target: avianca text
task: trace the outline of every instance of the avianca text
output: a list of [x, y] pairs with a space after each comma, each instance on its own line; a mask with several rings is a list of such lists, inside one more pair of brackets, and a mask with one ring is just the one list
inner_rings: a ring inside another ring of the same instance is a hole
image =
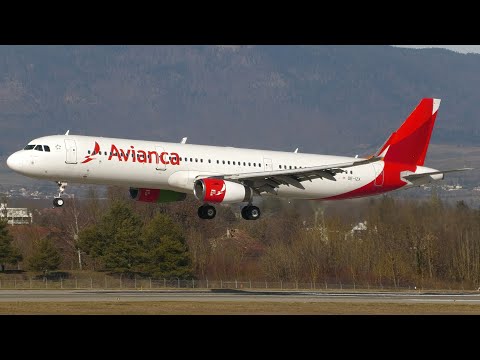
[[120, 161], [128, 162], [130, 158], [132, 162], [146, 163], [150, 163], [155, 162], [156, 164], [161, 163], [167, 165], [169, 164], [174, 165], [180, 165], [180, 159], [179, 154], [174, 152], [170, 153], [164, 151], [160, 153], [156, 151], [152, 151], [136, 150], [134, 146], [130, 146], [130, 149], [125, 150], [121, 148], [117, 148], [114, 144], [112, 144], [108, 160], [112, 160], [112, 158], [116, 158]]

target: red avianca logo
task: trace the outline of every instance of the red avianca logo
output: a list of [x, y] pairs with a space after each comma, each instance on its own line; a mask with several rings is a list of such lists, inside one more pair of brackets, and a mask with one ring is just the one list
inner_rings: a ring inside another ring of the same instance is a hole
[[91, 155], [90, 154], [86, 156], [84, 161], [82, 161], [82, 165], [84, 163], [87, 163], [95, 159], [95, 158], [92, 157], [100, 152], [100, 147], [98, 143], [96, 141], [95, 144], [94, 149]]
[[[127, 161], [143, 163], [157, 163], [176, 165], [180, 165], [180, 158], [179, 154], [174, 152], [170, 153], [164, 151], [159, 153], [156, 151], [147, 151], [136, 149], [132, 146], [126, 150], [119, 148], [114, 144], [112, 144], [107, 160], [117, 159], [119, 161]], [[87, 163], [95, 159], [94, 155], [98, 155], [100, 152], [100, 145], [95, 141], [95, 146], [91, 155], [87, 155], [82, 163]]]

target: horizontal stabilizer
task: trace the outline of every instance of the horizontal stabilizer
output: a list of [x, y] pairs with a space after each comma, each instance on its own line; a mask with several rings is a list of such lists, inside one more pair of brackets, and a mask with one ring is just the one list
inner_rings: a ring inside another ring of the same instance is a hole
[[431, 175], [438, 175], [447, 173], [465, 171], [472, 170], [475, 168], [461, 168], [459, 169], [453, 169], [441, 171], [430, 172], [418, 174], [414, 174], [408, 175], [403, 177], [403, 179], [410, 181], [414, 181]]

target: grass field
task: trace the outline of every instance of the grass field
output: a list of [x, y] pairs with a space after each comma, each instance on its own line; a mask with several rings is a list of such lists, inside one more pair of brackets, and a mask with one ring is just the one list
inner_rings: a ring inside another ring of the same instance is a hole
[[351, 303], [315, 302], [300, 303], [296, 302], [286, 302], [282, 303], [274, 302], [197, 302], [182, 301], [174, 302], [168, 301], [154, 302], [94, 302], [90, 303], [82, 302], [54, 303], [42, 302], [0, 302], [0, 314], [22, 315], [26, 314], [35, 315], [128, 315], [258, 315], [443, 315], [480, 315], [480, 305], [474, 305], [454, 303], [446, 304], [413, 304], [361, 302]]

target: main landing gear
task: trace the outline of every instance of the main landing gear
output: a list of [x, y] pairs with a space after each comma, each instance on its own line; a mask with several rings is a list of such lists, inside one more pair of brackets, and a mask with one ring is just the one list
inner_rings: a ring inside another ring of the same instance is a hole
[[260, 209], [257, 207], [250, 204], [242, 208], [241, 214], [242, 216], [245, 220], [255, 220], [259, 219], [260, 215]]
[[216, 214], [216, 208], [210, 205], [204, 204], [198, 208], [198, 216], [202, 219], [212, 219], [214, 218]]
[[53, 206], [56, 207], [61, 207], [64, 205], [64, 201], [62, 197], [61, 197], [64, 191], [65, 191], [65, 187], [67, 186], [67, 183], [58, 181], [57, 184], [59, 188], [59, 192], [58, 196], [55, 197], [53, 201]]
[[[244, 207], [243, 207], [241, 212], [243, 219], [248, 220], [255, 220], [259, 219], [260, 215], [260, 209], [257, 207], [250, 204]], [[214, 218], [216, 214], [216, 209], [212, 205], [204, 204], [198, 208], [198, 216], [202, 219], [209, 219], [209, 220]]]

